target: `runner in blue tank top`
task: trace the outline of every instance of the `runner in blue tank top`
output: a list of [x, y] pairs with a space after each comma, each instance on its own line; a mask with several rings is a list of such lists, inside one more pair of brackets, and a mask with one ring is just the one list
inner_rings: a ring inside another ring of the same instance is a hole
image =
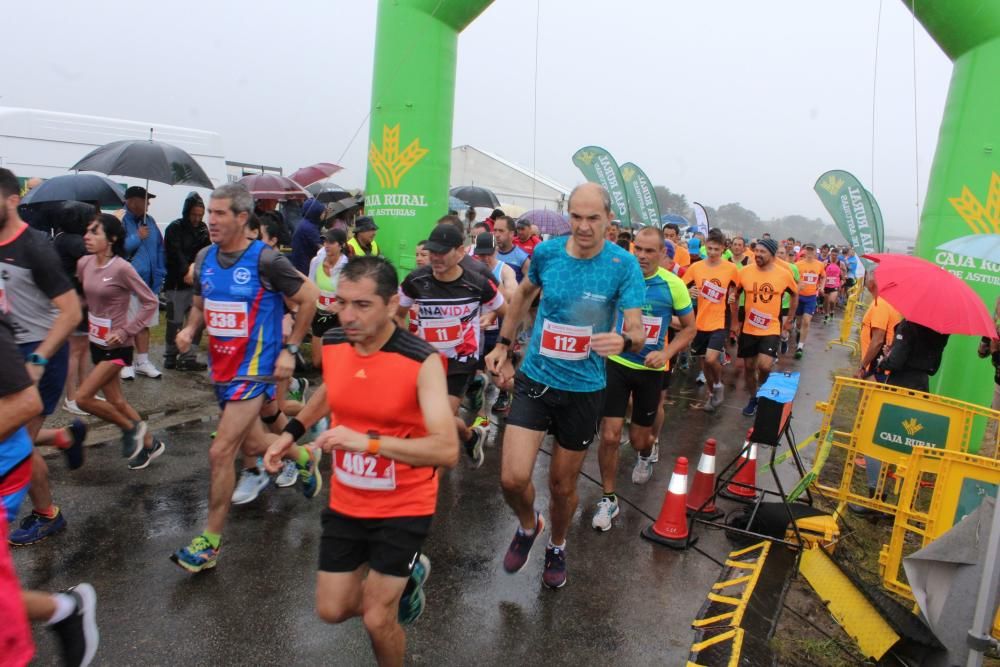
[[[213, 191], [209, 206], [209, 235], [213, 245], [201, 250], [195, 260], [195, 294], [187, 326], [177, 334], [177, 347], [182, 354], [188, 350], [196, 332], [203, 322], [209, 337], [210, 372], [222, 413], [209, 454], [211, 469], [208, 518], [205, 530], [187, 546], [174, 553], [170, 558], [186, 571], [197, 572], [215, 566], [221, 543], [221, 535], [235, 486], [234, 459], [241, 448], [250, 455], [263, 454], [277, 436], [266, 432], [259, 417], [263, 403], [274, 397], [276, 382], [292, 375], [299, 346], [312, 322], [320, 290], [296, 271], [287, 258], [260, 241], [248, 240], [245, 228], [253, 207], [253, 199], [244, 187], [230, 183]], [[286, 456], [298, 463], [306, 497], [315, 497], [321, 485], [317, 460], [304, 448], [292, 447]], [[283, 296], [299, 308], [287, 345], [282, 343]]]
[[[518, 287], [493, 352], [486, 359], [487, 369], [503, 383], [515, 375], [509, 358], [510, 339], [536, 296], [542, 295], [526, 358], [514, 379], [514, 399], [503, 439], [502, 485], [506, 500], [518, 516], [520, 525], [503, 561], [505, 570], [511, 574], [523, 568], [535, 539], [545, 526], [542, 515], [535, 510], [531, 478], [537, 454], [546, 431], [555, 435], [550, 477], [552, 535], [546, 553], [543, 584], [556, 589], [566, 582], [565, 537], [577, 504], [576, 481], [589, 445], [593, 441], [604, 398], [606, 356], [643, 348], [645, 339], [641, 316], [646, 292], [642, 273], [634, 256], [604, 239], [611, 218], [609, 193], [595, 183], [575, 187], [569, 199], [571, 236], [542, 242], [534, 251], [528, 274]], [[625, 335], [612, 330], [618, 308], [624, 312]]]

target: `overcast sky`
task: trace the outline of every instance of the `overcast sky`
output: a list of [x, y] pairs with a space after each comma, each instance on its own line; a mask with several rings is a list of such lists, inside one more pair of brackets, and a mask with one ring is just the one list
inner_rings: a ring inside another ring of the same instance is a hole
[[[924, 195], [952, 65], [917, 23], [915, 82], [911, 16], [899, 0], [883, 0], [877, 74], [874, 175], [872, 171], [873, 78], [879, 0], [839, 0], [831, 2], [716, 0], [497, 0], [460, 37], [453, 144], [481, 147], [570, 186], [583, 180], [571, 162], [573, 151], [586, 144], [604, 145], [620, 162], [635, 161], [654, 182], [713, 206], [736, 201], [765, 217], [797, 213], [829, 219], [811, 187], [820, 173], [836, 167], [852, 171], [877, 195], [890, 234], [915, 235], [918, 191], [915, 146], [919, 155], [919, 195]], [[221, 132], [229, 160], [280, 165], [288, 171], [318, 161], [339, 161], [347, 169], [333, 179], [347, 187], [364, 186], [376, 5], [374, 0], [162, 2], [54, 0], [5, 4], [5, 33], [0, 48], [8, 65], [0, 105], [40, 108], [178, 125]], [[536, 9], [539, 13], [536, 82]]]

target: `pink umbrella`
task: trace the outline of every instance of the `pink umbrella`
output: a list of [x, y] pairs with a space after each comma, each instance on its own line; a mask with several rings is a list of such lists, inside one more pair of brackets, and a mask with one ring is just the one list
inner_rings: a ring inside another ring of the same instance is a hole
[[303, 199], [309, 198], [310, 194], [294, 181], [281, 175], [268, 173], [262, 174], [253, 174], [245, 176], [237, 181], [248, 189], [255, 199], [274, 199], [278, 200]]
[[291, 174], [289, 178], [303, 187], [305, 187], [329, 177], [335, 173], [343, 169], [341, 166], [327, 162], [321, 162], [300, 169]]

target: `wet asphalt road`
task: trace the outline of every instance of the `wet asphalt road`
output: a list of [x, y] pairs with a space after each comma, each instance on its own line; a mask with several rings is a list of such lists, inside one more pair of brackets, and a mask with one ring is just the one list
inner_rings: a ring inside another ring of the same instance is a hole
[[[96, 587], [102, 642], [96, 665], [223, 664], [374, 665], [365, 630], [358, 620], [331, 627], [315, 618], [313, 595], [320, 528], [319, 517], [327, 492], [308, 502], [296, 488], [270, 488], [253, 504], [232, 508], [218, 567], [196, 576], [187, 575], [167, 559], [201, 529], [207, 506], [207, 450], [215, 421], [206, 419], [155, 431], [168, 445], [167, 453], [144, 471], [128, 471], [115, 443], [88, 447], [86, 467], [69, 474], [56, 456], [50, 457], [54, 495], [69, 523], [68, 531], [48, 541], [15, 551], [16, 566], [25, 587], [54, 591], [86, 580]], [[732, 549], [721, 532], [699, 528], [698, 550], [674, 551], [643, 541], [638, 534], [658, 514], [676, 456], [688, 456], [693, 471], [706, 437], [718, 439], [720, 469], [737, 453], [751, 420], [739, 415], [747, 394], [727, 386], [726, 403], [715, 416], [691, 408], [700, 395], [691, 372], [688, 382], [675, 381], [661, 442], [661, 459], [649, 484], [638, 488], [630, 480], [635, 454], [624, 448], [617, 482], [622, 511], [611, 531], [601, 534], [589, 526], [594, 506], [601, 496], [595, 446], [591, 448], [579, 486], [580, 505], [568, 538], [569, 583], [557, 592], [542, 587], [543, 545], [538, 543], [524, 572], [506, 575], [500, 565], [516, 523], [499, 490], [499, 447], [488, 448], [485, 466], [475, 471], [463, 463], [443, 477], [437, 515], [425, 551], [433, 559], [426, 612], [408, 632], [407, 664], [419, 665], [581, 664], [684, 665], [692, 638], [690, 624], [721, 569], [710, 557], [721, 560]], [[813, 404], [829, 394], [830, 370], [848, 364], [844, 348], [822, 351], [834, 326], [818, 328], [803, 361], [784, 360], [780, 366], [804, 371], [793, 422], [800, 440], [819, 426]], [[56, 664], [57, 647], [47, 633], [39, 630], [36, 665]], [[535, 473], [539, 507], [547, 507], [548, 455], [540, 454]], [[191, 400], [186, 414], [198, 415], [210, 399], [187, 390]], [[154, 395], [173, 384], [170, 375], [153, 390]]]

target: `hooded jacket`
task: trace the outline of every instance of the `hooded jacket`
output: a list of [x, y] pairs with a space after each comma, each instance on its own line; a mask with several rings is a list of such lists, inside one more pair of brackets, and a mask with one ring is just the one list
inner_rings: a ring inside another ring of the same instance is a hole
[[164, 290], [176, 290], [193, 289], [183, 279], [188, 269], [200, 249], [210, 245], [207, 225], [202, 221], [196, 228], [189, 223], [188, 216], [195, 204], [204, 207], [203, 199], [195, 192], [191, 192], [184, 201], [181, 217], [168, 225], [164, 239], [166, 274]]
[[320, 234], [320, 228], [322, 217], [326, 207], [323, 203], [311, 198], [304, 203], [302, 209], [302, 216], [292, 238], [292, 251], [290, 259], [295, 268], [304, 274], [308, 274], [310, 263], [322, 245]]
[[74, 284], [78, 294], [83, 295], [82, 287], [77, 276], [77, 261], [87, 253], [83, 237], [89, 224], [97, 214], [97, 210], [92, 205], [74, 201], [70, 201], [62, 204], [57, 218], [54, 218], [57, 226], [53, 229], [56, 233], [53, 242], [60, 259], [63, 270]]

